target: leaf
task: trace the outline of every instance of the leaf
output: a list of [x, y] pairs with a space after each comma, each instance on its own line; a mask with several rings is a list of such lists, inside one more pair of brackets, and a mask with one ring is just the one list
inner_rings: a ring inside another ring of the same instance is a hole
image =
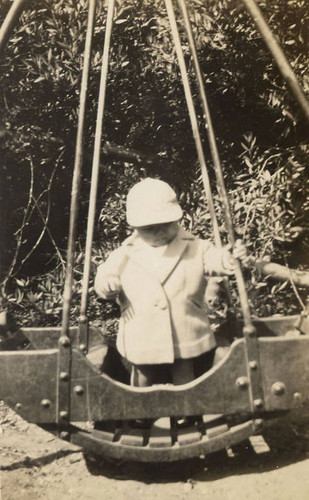
[[251, 169], [253, 168], [253, 166], [249, 158], [248, 157], [244, 157], [244, 160], [247, 166]]
[[35, 81], [34, 79], [34, 83], [38, 83], [46, 79], [44, 78], [46, 77], [40, 76], [42, 77], [38, 77]]
[[284, 290], [288, 284], [289, 282], [290, 281], [287, 281], [283, 282], [280, 286], [277, 291], [279, 292], [280, 291]]
[[19, 290], [21, 289], [16, 289], [15, 292], [15, 299], [17, 304], [20, 304], [24, 296], [24, 293]]
[[264, 179], [267, 181], [271, 181], [272, 177], [269, 171], [267, 170], [265, 170], [263, 174]]

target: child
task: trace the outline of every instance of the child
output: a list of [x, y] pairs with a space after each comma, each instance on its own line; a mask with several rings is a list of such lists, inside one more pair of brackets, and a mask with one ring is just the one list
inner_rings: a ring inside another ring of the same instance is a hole
[[[194, 379], [194, 358], [215, 349], [215, 340], [211, 330], [204, 302], [204, 295], [208, 276], [232, 274], [234, 269], [234, 258], [226, 249], [217, 248], [209, 241], [200, 239], [185, 231], [179, 224], [183, 212], [177, 201], [175, 192], [168, 184], [160, 180], [148, 178], [136, 184], [129, 192], [127, 198], [127, 222], [135, 231], [123, 244], [110, 255], [106, 262], [99, 266], [95, 282], [95, 290], [101, 298], [118, 300], [121, 311], [120, 327], [117, 342], [117, 350], [132, 364], [131, 385], [142, 387], [169, 381], [169, 373], [173, 384], [184, 384]], [[246, 255], [243, 245], [237, 242], [234, 251], [234, 257], [244, 260]]]

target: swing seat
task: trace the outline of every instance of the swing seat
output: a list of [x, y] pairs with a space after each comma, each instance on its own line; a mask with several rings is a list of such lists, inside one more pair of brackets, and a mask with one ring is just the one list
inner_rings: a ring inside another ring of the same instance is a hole
[[[116, 358], [115, 352], [107, 345], [98, 329], [81, 322], [81, 330], [69, 327], [72, 270], [74, 262], [74, 236], [77, 225], [77, 205], [81, 172], [84, 118], [91, 53], [91, 41], [95, 17], [95, 2], [91, 1], [89, 8], [84, 68], [81, 89], [80, 112], [73, 181], [66, 284], [64, 294], [63, 328], [24, 328], [0, 344], [0, 398], [24, 418], [82, 447], [85, 451], [118, 459], [144, 461], [170, 461], [194, 457], [225, 449], [246, 439], [261, 430], [264, 424], [273, 417], [309, 405], [309, 333], [308, 310], [301, 316], [261, 318], [252, 322], [241, 270], [235, 273], [243, 307], [244, 324], [235, 325], [234, 340], [225, 356], [209, 370], [193, 381], [182, 386], [160, 385], [145, 388], [129, 387], [128, 382], [128, 370]], [[206, 196], [214, 226], [215, 239], [220, 243], [220, 237], [194, 104], [172, 2], [165, 1], [181, 72], [192, 129], [196, 144]], [[224, 203], [227, 227], [230, 243], [234, 241], [233, 225], [203, 84], [185, 3], [180, 1], [181, 8], [200, 93], [202, 107], [206, 122], [216, 175]], [[108, 2], [99, 99], [100, 103], [95, 138], [95, 152], [101, 149], [103, 115], [110, 44], [112, 30], [115, 1]], [[22, 4], [18, 1], [14, 3], [7, 22], [0, 32], [0, 51], [8, 37]], [[99, 154], [94, 153], [90, 198], [92, 208], [96, 203], [96, 188], [100, 163]], [[289, 69], [285, 67], [285, 72], [299, 102], [308, 118], [308, 104]], [[89, 237], [87, 241], [85, 262], [90, 264], [94, 215], [96, 211], [89, 208]], [[257, 19], [259, 31], [269, 34], [254, 3], [243, 0], [251, 14]], [[195, 421], [190, 427], [180, 428], [174, 423], [179, 416], [195, 416]], [[85, 318], [89, 279], [85, 279], [80, 318]], [[141, 430], [133, 424], [136, 419], [148, 419], [150, 424]], [[93, 422], [93, 429], [86, 423]]]
[[[196, 380], [182, 386], [161, 385], [144, 388], [131, 387], [126, 383], [119, 381], [127, 371], [122, 367], [114, 367], [115, 380], [90, 361], [92, 352], [106, 352], [105, 361], [109, 350], [100, 331], [93, 327], [89, 328], [89, 355], [85, 354], [79, 350], [77, 328], [70, 328], [70, 342], [67, 347], [71, 360], [71, 379], [58, 366], [60, 328], [27, 328], [20, 330], [18, 338], [27, 346], [25, 350], [0, 351], [0, 398], [24, 418], [80, 446], [86, 451], [104, 456], [139, 461], [171, 461], [203, 455], [227, 448], [244, 440], [262, 429], [264, 424], [274, 416], [283, 415], [288, 411], [301, 408], [309, 405], [309, 336], [298, 334], [299, 316], [283, 317], [274, 317], [255, 320], [258, 338], [259, 364], [250, 366], [246, 363], [244, 338], [235, 339], [224, 358]], [[262, 398], [252, 406], [248, 370], [261, 370]], [[67, 386], [70, 396], [70, 412], [57, 412], [58, 395]], [[179, 429], [175, 424], [175, 418], [180, 415], [187, 416], [197, 416], [194, 425]], [[144, 429], [136, 428], [132, 422], [136, 419], [151, 419], [150, 425]], [[85, 422], [94, 422], [93, 429], [85, 429]], [[104, 364], [111, 375], [112, 360]]]

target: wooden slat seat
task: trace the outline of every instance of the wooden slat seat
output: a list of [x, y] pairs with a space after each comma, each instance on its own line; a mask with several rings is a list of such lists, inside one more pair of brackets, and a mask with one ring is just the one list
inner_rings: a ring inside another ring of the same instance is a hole
[[249, 441], [253, 449], [253, 450], [256, 454], [260, 454], [269, 453], [270, 449], [263, 436], [261, 435], [254, 435], [249, 437]]
[[[254, 421], [250, 420], [229, 428], [222, 425], [211, 428], [216, 435], [209, 436], [207, 432], [203, 435], [200, 433], [198, 442], [193, 440], [197, 439], [196, 434], [192, 439], [192, 428], [187, 428], [187, 436], [184, 432], [181, 445], [173, 436], [174, 429], [171, 425], [169, 416], [161, 419], [156, 420], [150, 429], [141, 429], [123, 428], [121, 431], [121, 437], [113, 440], [102, 438], [99, 431], [91, 432], [82, 430], [76, 428], [70, 437], [72, 442], [97, 455], [109, 456], [117, 459], [132, 460], [146, 462], [165, 462], [182, 459], [190, 458], [220, 451], [229, 448], [234, 448], [235, 443], [240, 443], [252, 436], [255, 430]], [[199, 430], [198, 423], [195, 429]], [[103, 432], [103, 438], [107, 435]]]
[[149, 429], [146, 429], [134, 427], [134, 424], [128, 422], [124, 422], [121, 430], [121, 434], [119, 444], [127, 446], [142, 447], [145, 445], [147, 437], [149, 433]]
[[96, 423], [94, 428], [92, 432], [94, 436], [98, 438], [109, 442], [113, 442], [117, 440], [119, 437], [119, 425], [116, 421], [110, 420], [106, 420], [108, 421], [98, 422]]
[[212, 427], [206, 430], [207, 437], [210, 439], [211, 439], [225, 433], [229, 431], [229, 428], [227, 424], [224, 424], [213, 427]]
[[173, 444], [171, 424], [171, 421], [169, 417], [165, 417], [156, 420], [153, 424], [151, 428], [149, 440], [149, 448], [162, 448], [171, 447]]
[[186, 428], [178, 429], [177, 430], [177, 440], [180, 446], [182, 446], [198, 442], [202, 439], [202, 435], [200, 431], [197, 426], [198, 425], [194, 425]]

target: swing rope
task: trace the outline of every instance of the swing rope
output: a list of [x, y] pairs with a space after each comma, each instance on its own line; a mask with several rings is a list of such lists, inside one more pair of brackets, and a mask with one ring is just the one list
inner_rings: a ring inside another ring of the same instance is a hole
[[69, 229], [67, 255], [67, 261], [66, 272], [63, 296], [63, 310], [61, 335], [68, 336], [69, 328], [71, 300], [72, 298], [73, 274], [76, 235], [78, 218], [78, 208], [80, 192], [81, 177], [83, 158], [83, 144], [84, 128], [86, 105], [89, 74], [91, 55], [91, 50], [95, 16], [96, 6], [96, 0], [89, 0], [89, 5], [87, 26], [84, 56], [84, 61], [81, 85], [78, 123], [74, 167], [72, 185]]

